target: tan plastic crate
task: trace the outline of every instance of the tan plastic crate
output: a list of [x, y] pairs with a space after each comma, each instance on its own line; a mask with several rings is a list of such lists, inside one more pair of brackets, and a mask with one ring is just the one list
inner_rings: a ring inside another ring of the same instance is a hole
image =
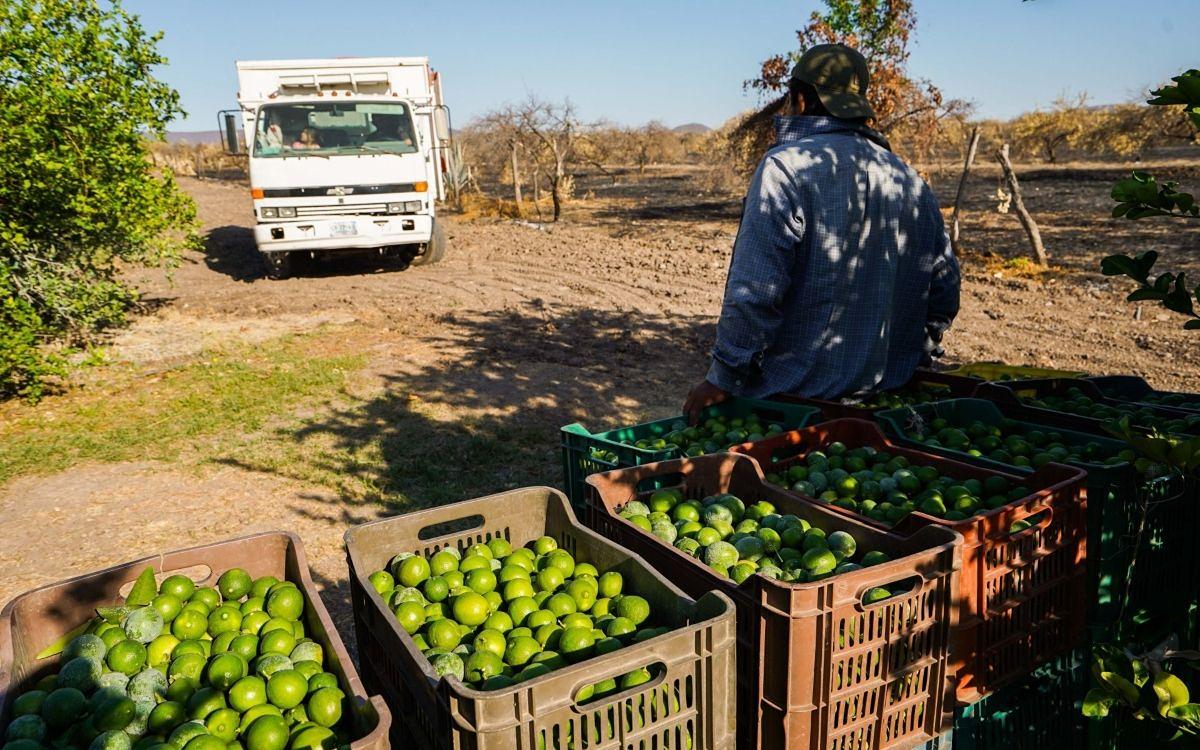
[[[962, 551], [962, 537], [949, 529], [926, 528], [905, 538], [812, 505], [765, 482], [755, 461], [741, 455], [713, 454], [590, 475], [589, 523], [605, 536], [640, 554], [687, 592], [720, 591], [729, 594], [738, 607], [738, 750], [901, 750], [933, 742], [951, 727], [954, 689], [949, 674], [949, 647], [958, 609], [953, 602]], [[748, 503], [767, 500], [782, 514], [791, 513], [829, 531], [849, 531], [863, 547], [887, 552], [892, 561], [816, 582], [790, 583], [753, 575], [740, 585], [618, 516], [620, 508], [656, 486], [680, 486], [688, 499], [729, 492]], [[872, 605], [863, 604], [862, 596], [873, 587], [908, 581], [912, 589]]]
[[[484, 750], [725, 750], [734, 744], [735, 612], [732, 602], [720, 593], [709, 593], [693, 601], [639, 558], [578, 523], [563, 493], [544, 487], [517, 490], [353, 527], [345, 534], [360, 658], [369, 685], [377, 686], [423, 749]], [[446, 547], [465, 548], [498, 537], [518, 547], [544, 535], [553, 536], [564, 549], [599, 568], [619, 570], [630, 590], [648, 599], [657, 618], [677, 628], [671, 632], [504, 689], [481, 691], [465, 686], [457, 677], [439, 677], [368, 581], [369, 574], [384, 567], [399, 552], [430, 554]], [[658, 665], [652, 681], [583, 706], [573, 699], [582, 687], [650, 665]], [[568, 744], [568, 727], [577, 741]]]
[[352, 750], [386, 750], [389, 746], [390, 712], [381, 697], [369, 697], [313, 583], [300, 539], [289, 532], [266, 532], [237, 539], [151, 556], [39, 588], [12, 599], [0, 613], [0, 727], [8, 723], [10, 702], [45, 675], [58, 669], [58, 655], [38, 661], [35, 655], [96, 614], [96, 607], [119, 605], [122, 593], [147, 566], [154, 569], [159, 580], [175, 572], [185, 573], [200, 585], [214, 585], [220, 574], [233, 567], [243, 567], [253, 578], [269, 575], [298, 584], [307, 599], [304, 616], [305, 634], [322, 645], [327, 659], [326, 669], [337, 676], [342, 691], [351, 698], [353, 724], [357, 738], [351, 745]]

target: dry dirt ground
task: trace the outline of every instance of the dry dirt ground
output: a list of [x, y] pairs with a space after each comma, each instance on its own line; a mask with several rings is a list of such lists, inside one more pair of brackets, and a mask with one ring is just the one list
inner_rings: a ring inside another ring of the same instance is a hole
[[[384, 471], [334, 463], [323, 468], [329, 482], [248, 458], [199, 463], [190, 459], [78, 465], [57, 474], [18, 476], [0, 490], [0, 602], [37, 584], [154, 552], [270, 528], [294, 529], [303, 539], [324, 597], [341, 626], [350, 624], [342, 536], [347, 526], [403, 507], [450, 500], [436, 490], [438, 476], [468, 477], [471, 489], [486, 493], [525, 483], [559, 483], [557, 427], [577, 419], [596, 429], [676, 412], [688, 387], [702, 376], [738, 216], [738, 200], [701, 192], [684, 169], [586, 182], [562, 224], [538, 227], [498, 219], [448, 220], [451, 249], [443, 264], [406, 270], [367, 258], [304, 265], [297, 278], [267, 281], [254, 252], [248, 191], [238, 184], [184, 181], [198, 203], [208, 241], [206, 251], [189, 255], [174, 274], [136, 273], [149, 310], [111, 341], [110, 357], [152, 377], [232, 341], [256, 346], [287, 333], [334, 330], [340, 346], [364, 353], [366, 365], [352, 393], [335, 403], [315, 403], [281, 417], [276, 429], [293, 430], [298, 441], [319, 432], [344, 447], [383, 444]], [[1168, 261], [1184, 262], [1183, 238], [1166, 225], [1107, 220], [1108, 186], [1119, 171], [1086, 167], [1027, 173], [1027, 203], [1039, 221], [1058, 271], [1033, 280], [1003, 271], [1003, 261], [1021, 254], [1024, 240], [1014, 216], [995, 213], [996, 175], [983, 171], [972, 183], [966, 212], [963, 311], [946, 343], [953, 361], [1000, 360], [1105, 373], [1138, 373], [1163, 388], [1200, 391], [1200, 351], [1177, 319], [1146, 306], [1139, 320], [1123, 297], [1130, 285], [1098, 274], [1098, 259], [1110, 249], [1158, 249]], [[480, 436], [519, 442], [533, 459], [474, 476], [471, 441]], [[347, 490], [335, 479], [338, 474], [370, 481], [373, 494]], [[80, 375], [78, 389], [103, 387], [104, 367]], [[416, 462], [424, 442], [436, 448], [445, 465]], [[952, 179], [935, 183], [949, 195]], [[54, 397], [36, 409], [54, 409]]]

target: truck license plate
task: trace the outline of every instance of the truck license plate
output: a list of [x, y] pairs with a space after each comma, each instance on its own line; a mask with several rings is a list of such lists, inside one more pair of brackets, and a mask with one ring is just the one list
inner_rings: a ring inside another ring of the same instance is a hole
[[331, 225], [331, 234], [334, 236], [352, 236], [357, 234], [357, 228], [355, 222], [333, 222]]

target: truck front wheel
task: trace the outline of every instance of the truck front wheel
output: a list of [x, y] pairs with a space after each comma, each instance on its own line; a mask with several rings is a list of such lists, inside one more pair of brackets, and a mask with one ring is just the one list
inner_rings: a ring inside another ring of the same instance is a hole
[[432, 226], [431, 237], [425, 248], [424, 252], [413, 259], [411, 265], [415, 266], [428, 265], [439, 262], [445, 255], [447, 244], [444, 230], [438, 221], [434, 221]]
[[267, 277], [273, 280], [280, 280], [288, 278], [291, 274], [292, 270], [292, 260], [291, 253], [285, 252], [265, 252], [260, 254], [266, 270]]

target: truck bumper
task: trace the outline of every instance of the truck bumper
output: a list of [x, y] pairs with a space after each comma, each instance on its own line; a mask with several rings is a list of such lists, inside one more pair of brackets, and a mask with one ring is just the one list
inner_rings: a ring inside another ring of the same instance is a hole
[[368, 249], [396, 245], [422, 244], [429, 242], [432, 231], [433, 217], [429, 215], [399, 215], [395, 216], [361, 216], [285, 222], [259, 223], [253, 228], [257, 247], [260, 252], [285, 252]]

